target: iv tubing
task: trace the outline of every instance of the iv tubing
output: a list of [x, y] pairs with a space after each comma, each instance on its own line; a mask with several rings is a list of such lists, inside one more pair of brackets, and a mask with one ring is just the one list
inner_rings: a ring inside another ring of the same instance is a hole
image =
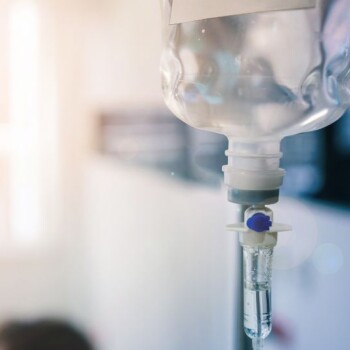
[[252, 340], [253, 344], [253, 350], [262, 350], [264, 346], [263, 345], [263, 339], [261, 338], [255, 338]]

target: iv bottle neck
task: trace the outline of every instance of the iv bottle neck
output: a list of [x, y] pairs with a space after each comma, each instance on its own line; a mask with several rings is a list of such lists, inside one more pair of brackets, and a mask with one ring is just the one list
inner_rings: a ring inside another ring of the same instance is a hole
[[257, 205], [272, 204], [278, 202], [279, 190], [283, 182], [285, 171], [280, 168], [280, 159], [283, 155], [280, 151], [280, 141], [239, 142], [234, 140], [229, 140], [229, 148], [226, 152], [228, 159], [228, 165], [223, 167], [225, 175], [225, 183], [229, 189], [229, 200], [236, 203], [248, 205]]

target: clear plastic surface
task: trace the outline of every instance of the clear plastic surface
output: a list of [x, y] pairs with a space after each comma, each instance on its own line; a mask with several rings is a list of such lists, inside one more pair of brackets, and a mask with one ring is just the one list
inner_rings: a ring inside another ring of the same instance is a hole
[[321, 128], [337, 120], [350, 104], [350, 0], [317, 0], [317, 8], [302, 10], [281, 11], [231, 16], [204, 20], [174, 25], [169, 25], [172, 0], [162, 0], [163, 22], [163, 49], [161, 62], [162, 84], [165, 101], [176, 116], [192, 126], [224, 134], [237, 140], [248, 140], [280, 139], [285, 136]]
[[253, 350], [262, 350], [264, 346], [263, 347], [264, 343], [263, 345], [263, 340], [259, 338], [255, 338], [254, 340], [253, 338]]
[[244, 253], [244, 328], [247, 335], [253, 339], [264, 339], [270, 334], [272, 325], [271, 318], [271, 282], [272, 264], [273, 248], [251, 247], [245, 246], [243, 251]]

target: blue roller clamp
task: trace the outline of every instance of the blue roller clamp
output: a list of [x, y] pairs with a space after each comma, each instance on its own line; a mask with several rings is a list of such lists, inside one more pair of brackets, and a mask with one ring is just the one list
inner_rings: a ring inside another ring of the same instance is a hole
[[272, 225], [272, 221], [271, 221], [270, 217], [262, 213], [257, 213], [247, 220], [247, 227], [253, 231], [261, 233], [269, 230]]

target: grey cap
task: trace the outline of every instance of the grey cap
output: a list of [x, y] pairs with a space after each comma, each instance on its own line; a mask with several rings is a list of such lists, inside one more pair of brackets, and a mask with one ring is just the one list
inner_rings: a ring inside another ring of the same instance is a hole
[[265, 205], [277, 203], [279, 199], [279, 189], [267, 190], [256, 191], [252, 190], [243, 190], [230, 188], [228, 192], [228, 200], [231, 202], [243, 205]]

